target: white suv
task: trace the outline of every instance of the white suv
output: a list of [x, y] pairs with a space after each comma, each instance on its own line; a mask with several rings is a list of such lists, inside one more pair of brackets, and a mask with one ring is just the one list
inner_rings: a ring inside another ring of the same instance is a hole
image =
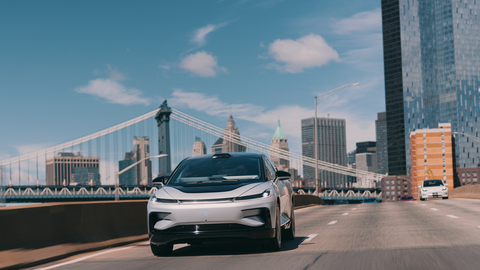
[[441, 197], [444, 199], [448, 199], [448, 189], [446, 184], [444, 184], [442, 180], [425, 180], [419, 188], [420, 188], [420, 200], [424, 200], [430, 198], [434, 198]]

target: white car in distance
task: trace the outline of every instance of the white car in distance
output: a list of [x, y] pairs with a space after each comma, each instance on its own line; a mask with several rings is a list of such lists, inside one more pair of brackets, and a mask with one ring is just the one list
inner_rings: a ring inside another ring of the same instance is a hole
[[417, 187], [420, 189], [420, 200], [424, 200], [430, 198], [438, 198], [440, 197], [444, 199], [448, 199], [448, 191], [447, 184], [446, 184], [441, 180], [427, 180], [423, 181], [422, 185]]

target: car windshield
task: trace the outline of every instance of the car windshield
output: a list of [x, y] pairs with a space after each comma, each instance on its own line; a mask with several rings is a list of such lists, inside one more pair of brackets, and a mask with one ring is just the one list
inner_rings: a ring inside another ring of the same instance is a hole
[[259, 158], [245, 157], [230, 157], [226, 158], [214, 158], [188, 159], [183, 162], [175, 172], [167, 185], [176, 186], [213, 185], [218, 185], [235, 184], [247, 182], [256, 182], [263, 181], [263, 176], [261, 168], [261, 163]]
[[439, 186], [443, 186], [443, 182], [440, 180], [429, 180], [422, 182], [425, 184], [422, 186], [427, 187], [432, 187]]

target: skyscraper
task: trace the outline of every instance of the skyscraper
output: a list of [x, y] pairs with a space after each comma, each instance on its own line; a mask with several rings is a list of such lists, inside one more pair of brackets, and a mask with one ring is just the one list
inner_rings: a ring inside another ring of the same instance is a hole
[[[317, 118], [317, 125], [318, 129], [317, 133], [318, 151], [318, 159], [324, 161], [345, 166], [347, 162], [345, 121], [344, 119], [322, 118]], [[302, 155], [309, 157], [314, 158], [314, 125], [315, 117], [301, 120], [302, 136]], [[348, 176], [323, 170], [319, 172], [319, 182], [321, 186], [338, 187], [347, 187], [347, 177]], [[310, 186], [314, 186], [315, 174], [315, 169], [309, 166], [303, 165], [304, 179], [308, 180]]]
[[[271, 148], [275, 148], [287, 151], [288, 153], [289, 149], [288, 141], [283, 132], [280, 125], [280, 120], [278, 120], [278, 123], [277, 128], [271, 141]], [[274, 165], [276, 165], [278, 169], [283, 170], [284, 170], [290, 166], [290, 161], [286, 159], [279, 158], [278, 156], [270, 154], [270, 159]]]
[[[137, 179], [136, 175], [137, 169], [136, 171], [136, 167], [134, 167], [119, 175], [119, 183], [122, 185], [136, 185], [137, 183], [136, 179]], [[136, 152], [133, 151], [125, 153], [125, 159], [119, 161], [119, 171], [121, 171], [136, 162], [135, 155], [135, 153]]]
[[211, 146], [213, 154], [217, 153], [238, 152], [245, 152], [247, 148], [243, 145], [235, 143], [228, 139], [230, 138], [234, 139], [232, 135], [237, 134], [235, 135], [240, 135], [238, 128], [236, 125], [232, 115], [231, 114], [228, 120], [227, 125], [227, 126], [224, 131], [224, 132], [220, 138], [216, 141], [214, 145]]
[[81, 185], [85, 185], [91, 183], [98, 185], [100, 184], [99, 167], [99, 157], [85, 157], [69, 152], [62, 152], [55, 156], [46, 160], [47, 185], [70, 185], [71, 181]]
[[[136, 175], [137, 185], [145, 184], [146, 185], [151, 184], [152, 177], [151, 166], [151, 160], [147, 159], [140, 163], [136, 167]], [[134, 142], [133, 140], [134, 147], [135, 159], [137, 162], [145, 158], [150, 156], [149, 151], [149, 137], [134, 137]]]
[[375, 121], [376, 133], [376, 137], [377, 159], [377, 169], [379, 174], [386, 174], [388, 171], [388, 162], [387, 139], [386, 115], [385, 112], [377, 113], [377, 120]]
[[195, 156], [204, 155], [208, 152], [206, 152], [206, 148], [205, 143], [201, 141], [199, 137], [195, 137], [196, 142], [195, 140], [192, 150], [192, 156]]
[[[466, 133], [472, 136], [478, 137], [479, 126], [478, 119], [480, 115], [479, 104], [480, 48], [477, 38], [480, 34], [479, 19], [476, 14], [480, 13], [480, 4], [470, 0], [382, 0], [382, 11], [385, 81], [388, 154], [388, 172], [392, 175], [406, 174], [411, 165], [409, 151], [409, 133], [418, 129], [436, 128], [439, 123], [451, 123], [452, 131]], [[472, 167], [479, 163], [478, 143], [470, 141], [467, 136], [456, 136], [454, 141], [456, 167]]]

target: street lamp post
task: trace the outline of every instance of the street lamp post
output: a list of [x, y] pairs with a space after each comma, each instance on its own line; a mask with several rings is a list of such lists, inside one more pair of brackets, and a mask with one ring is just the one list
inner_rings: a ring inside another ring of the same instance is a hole
[[118, 201], [119, 199], [119, 195], [117, 191], [117, 189], [119, 185], [119, 176], [133, 167], [147, 159], [159, 158], [169, 156], [166, 154], [163, 154], [159, 155], [147, 157], [146, 157], [127, 167], [121, 171], [117, 173], [116, 172], [115, 178], [116, 176], [115, 182], [116, 180], [115, 197], [115, 201]]
[[[350, 86], [354, 86], [359, 85], [359, 83], [356, 83], [352, 84], [348, 84], [340, 87], [319, 95], [315, 95], [315, 110], [314, 131], [314, 144], [315, 166], [315, 189], [316, 187], [315, 193], [319, 194], [318, 193], [319, 191], [318, 166], [318, 128], [317, 109], [317, 105], [318, 103], [323, 101], [329, 97], [336, 93], [342, 89]], [[321, 97], [321, 100], [317, 101], [317, 97]]]

